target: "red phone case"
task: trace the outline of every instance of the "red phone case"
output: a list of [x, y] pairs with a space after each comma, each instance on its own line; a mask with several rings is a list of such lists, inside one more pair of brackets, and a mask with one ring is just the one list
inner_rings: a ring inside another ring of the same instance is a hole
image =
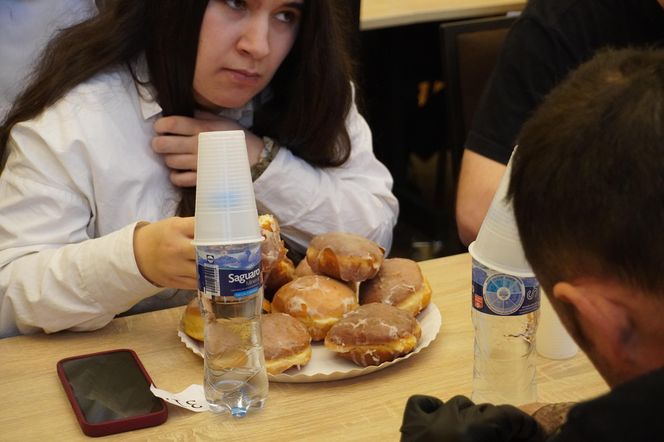
[[128, 352], [142, 373], [149, 385], [154, 384], [137, 355], [132, 349], [117, 349], [112, 350], [65, 358], [61, 360], [57, 363], [57, 372], [69, 400], [84, 434], [95, 437], [124, 432], [157, 425], [165, 422], [168, 416], [168, 412], [166, 402], [162, 399], [158, 399], [162, 404], [161, 409], [155, 412], [119, 419], [105, 421], [101, 423], [94, 423], [88, 422], [76, 399], [73, 389], [68, 380], [62, 364], [67, 361], [86, 358], [100, 355], [118, 352]]

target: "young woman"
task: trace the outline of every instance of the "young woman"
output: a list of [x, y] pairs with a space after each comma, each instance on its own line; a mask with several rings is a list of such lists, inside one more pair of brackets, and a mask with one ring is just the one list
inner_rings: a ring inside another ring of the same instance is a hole
[[38, 331], [87, 330], [103, 327], [118, 313], [157, 308], [186, 301], [171, 289], [196, 289], [195, 253], [191, 243], [193, 232], [194, 171], [197, 133], [206, 130], [245, 129], [258, 208], [275, 215], [290, 246], [302, 252], [312, 235], [338, 229], [364, 235], [389, 248], [398, 210], [390, 174], [373, 156], [370, 129], [355, 107], [340, 10], [343, 0], [142, 0], [108, 0], [100, 3], [100, 15], [62, 32], [47, 48], [32, 82], [18, 98], [0, 129], [0, 147], [5, 164], [0, 177], [0, 336]]

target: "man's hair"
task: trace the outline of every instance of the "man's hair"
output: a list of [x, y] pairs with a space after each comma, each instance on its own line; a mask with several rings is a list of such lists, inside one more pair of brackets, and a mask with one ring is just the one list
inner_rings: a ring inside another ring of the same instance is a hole
[[[62, 31], [47, 46], [28, 85], [15, 101], [14, 105], [0, 127], [0, 172], [3, 168], [10, 131], [16, 123], [34, 118], [76, 86], [103, 71], [123, 64], [132, 69], [133, 63], [141, 54], [145, 54], [149, 72], [149, 79], [164, 115], [193, 116], [196, 105], [194, 98], [193, 81], [201, 23], [209, 0], [97, 0], [100, 14]], [[266, 135], [287, 146], [296, 155], [316, 166], [337, 166], [344, 163], [350, 155], [350, 139], [345, 127], [345, 119], [352, 103], [352, 65], [349, 55], [348, 40], [352, 30], [345, 29], [347, 9], [344, 0], [305, 0], [298, 37], [292, 49], [276, 73], [270, 85], [274, 97], [263, 109], [257, 109], [254, 129], [258, 135]], [[194, 206], [194, 188], [184, 190], [178, 214], [192, 215]]]
[[664, 50], [648, 49], [625, 49], [621, 50], [604, 50], [582, 65], [550, 93], [522, 129], [513, 159], [508, 198], [512, 198], [517, 223], [525, 254], [544, 289], [549, 291], [555, 283], [587, 277], [607, 278], [653, 295], [664, 296]]

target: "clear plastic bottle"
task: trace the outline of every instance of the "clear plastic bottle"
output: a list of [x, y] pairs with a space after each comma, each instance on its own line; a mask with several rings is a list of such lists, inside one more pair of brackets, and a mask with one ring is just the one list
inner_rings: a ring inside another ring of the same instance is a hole
[[233, 416], [244, 417], [251, 408], [262, 408], [268, 395], [268, 381], [264, 358], [260, 322], [263, 293], [260, 272], [260, 243], [207, 246], [197, 246], [197, 258], [199, 281], [199, 297], [205, 324], [205, 334], [204, 391], [211, 410], [219, 413], [228, 411]]
[[539, 285], [536, 278], [511, 275], [499, 272], [485, 266], [473, 259], [472, 284], [472, 319], [475, 331], [474, 353], [473, 388], [471, 399], [476, 403], [487, 403], [520, 405], [537, 401], [537, 388], [535, 378], [535, 337], [539, 315], [540, 297]]

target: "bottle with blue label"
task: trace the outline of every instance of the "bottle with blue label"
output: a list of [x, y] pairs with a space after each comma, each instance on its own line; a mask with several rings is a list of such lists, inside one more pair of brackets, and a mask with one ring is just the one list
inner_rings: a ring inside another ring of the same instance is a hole
[[204, 385], [205, 395], [211, 410], [215, 412], [228, 412], [235, 417], [242, 417], [252, 408], [262, 408], [268, 395], [268, 380], [265, 366], [260, 325], [260, 318], [263, 294], [261, 279], [261, 251], [259, 242], [240, 244], [196, 246], [199, 284], [199, 297], [205, 322], [204, 346], [205, 350]]
[[535, 337], [539, 315], [540, 293], [538, 281], [532, 274], [513, 274], [502, 272], [482, 264], [477, 259], [473, 259], [472, 268], [472, 319], [475, 331], [474, 352], [473, 387], [471, 398], [475, 403], [487, 403], [520, 405], [537, 401], [537, 392], [535, 376]]
[[535, 341], [539, 315], [540, 299], [539, 284], [532, 271], [523, 250], [511, 202], [506, 198], [511, 172], [512, 159], [510, 159], [476, 239], [468, 248], [472, 259], [472, 287], [471, 314], [475, 332], [474, 351], [473, 386], [471, 398], [475, 403], [486, 403], [519, 405], [535, 402], [537, 398], [535, 359]]

